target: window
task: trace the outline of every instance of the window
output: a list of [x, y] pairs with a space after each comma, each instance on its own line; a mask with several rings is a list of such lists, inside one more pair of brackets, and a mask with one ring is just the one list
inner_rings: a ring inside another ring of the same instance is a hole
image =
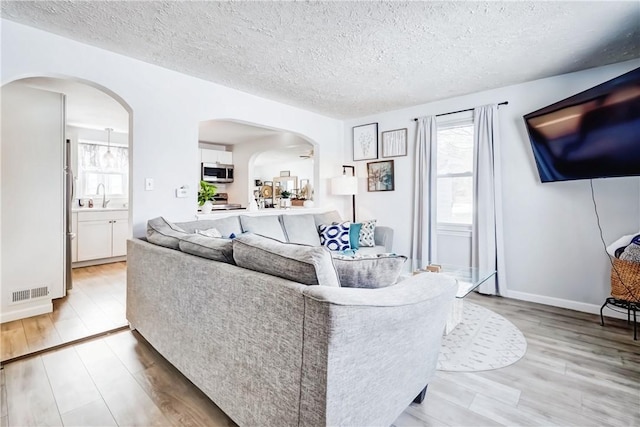
[[439, 124], [437, 135], [437, 220], [438, 226], [453, 224], [470, 228], [473, 216], [473, 139], [474, 127], [471, 119], [462, 122]]
[[128, 198], [128, 148], [124, 147], [111, 145], [109, 150], [113, 156], [112, 160], [108, 161], [104, 158], [109, 148], [105, 144], [100, 142], [80, 141], [78, 145], [78, 186], [77, 197], [93, 197], [97, 195], [97, 189], [99, 184], [105, 185], [106, 195], [111, 197]]

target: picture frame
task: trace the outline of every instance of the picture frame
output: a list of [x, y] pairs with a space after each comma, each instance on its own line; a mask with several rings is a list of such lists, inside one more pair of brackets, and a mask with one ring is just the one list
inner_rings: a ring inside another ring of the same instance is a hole
[[371, 162], [367, 163], [367, 189], [369, 192], [384, 191], [395, 191], [394, 164], [394, 160], [382, 160], [384, 161]]
[[353, 145], [353, 161], [378, 159], [378, 123], [371, 123], [363, 125], [352, 127]]
[[382, 158], [394, 157], [407, 156], [407, 128], [404, 128], [381, 132], [382, 148]]
[[290, 177], [290, 171], [280, 171], [280, 177]]

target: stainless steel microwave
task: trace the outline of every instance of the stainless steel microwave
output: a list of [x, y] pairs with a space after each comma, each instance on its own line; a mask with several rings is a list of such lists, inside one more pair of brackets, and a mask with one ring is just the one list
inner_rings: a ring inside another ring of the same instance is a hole
[[229, 165], [217, 163], [201, 163], [201, 179], [204, 181], [214, 183], [229, 183], [233, 182], [234, 178], [234, 165]]

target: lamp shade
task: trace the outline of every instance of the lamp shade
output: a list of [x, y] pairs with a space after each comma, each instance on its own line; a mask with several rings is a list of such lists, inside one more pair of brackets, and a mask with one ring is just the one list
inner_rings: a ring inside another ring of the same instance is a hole
[[331, 191], [333, 195], [353, 195], [358, 194], [358, 181], [357, 177], [353, 176], [342, 175], [331, 179]]

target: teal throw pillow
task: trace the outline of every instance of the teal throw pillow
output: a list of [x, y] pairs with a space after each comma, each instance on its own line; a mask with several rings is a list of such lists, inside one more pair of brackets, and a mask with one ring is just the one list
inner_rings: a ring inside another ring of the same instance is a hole
[[349, 237], [351, 249], [358, 249], [359, 247], [359, 240], [360, 232], [362, 225], [361, 223], [352, 223], [349, 229]]

